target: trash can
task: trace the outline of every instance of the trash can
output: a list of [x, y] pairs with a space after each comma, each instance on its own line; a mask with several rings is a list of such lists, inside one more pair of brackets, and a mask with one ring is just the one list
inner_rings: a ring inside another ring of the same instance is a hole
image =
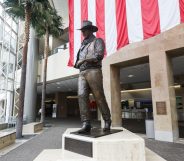
[[154, 120], [152, 119], [146, 119], [145, 122], [146, 130], [146, 134], [147, 138], [155, 138], [154, 127]]

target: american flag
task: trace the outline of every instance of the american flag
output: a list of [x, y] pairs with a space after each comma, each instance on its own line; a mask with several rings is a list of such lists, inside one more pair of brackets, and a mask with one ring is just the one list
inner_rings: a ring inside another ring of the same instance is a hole
[[94, 26], [95, 24], [98, 28], [98, 32], [94, 35], [103, 39], [106, 45], [106, 57], [114, 53], [119, 49], [130, 43], [141, 41], [152, 37], [172, 28], [177, 25], [184, 22], [184, 0], [68, 0], [69, 12], [69, 40], [70, 58], [68, 64], [69, 66], [73, 66], [75, 62], [78, 49], [79, 49], [82, 40], [81, 31], [76, 29], [81, 28], [82, 22], [84, 20], [88, 20], [92, 21]]

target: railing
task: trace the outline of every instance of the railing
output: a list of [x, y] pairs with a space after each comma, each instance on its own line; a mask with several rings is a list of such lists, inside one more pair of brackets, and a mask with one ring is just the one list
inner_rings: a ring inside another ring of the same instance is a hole
[[[69, 43], [65, 43], [65, 44], [58, 47], [52, 50], [48, 55], [49, 56], [56, 54], [60, 52], [63, 53], [61, 52], [69, 48]], [[44, 54], [40, 54], [39, 56], [39, 60], [44, 59]]]
[[[11, 127], [15, 127], [16, 125], [16, 116], [10, 116], [8, 119], [8, 127], [10, 128]], [[27, 118], [25, 114], [23, 117], [23, 124], [26, 124]]]

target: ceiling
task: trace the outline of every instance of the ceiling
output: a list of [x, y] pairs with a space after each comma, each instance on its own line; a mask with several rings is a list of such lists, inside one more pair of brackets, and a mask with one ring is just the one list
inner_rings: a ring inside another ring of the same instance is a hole
[[59, 15], [63, 18], [63, 22], [64, 28], [67, 28], [69, 25], [69, 20], [68, 16], [69, 18], [68, 13], [68, 0], [49, 0], [51, 4], [57, 11]]

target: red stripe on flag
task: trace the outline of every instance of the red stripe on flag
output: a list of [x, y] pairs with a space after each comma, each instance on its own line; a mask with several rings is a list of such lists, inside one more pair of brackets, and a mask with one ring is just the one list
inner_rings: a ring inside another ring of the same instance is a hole
[[128, 35], [127, 21], [126, 12], [126, 1], [124, 0], [116, 0], [116, 15], [117, 31], [117, 49], [119, 49], [124, 46], [128, 44], [129, 44]]
[[68, 52], [70, 52], [70, 56], [68, 64], [68, 66], [73, 66], [74, 64], [74, 0], [68, 0], [69, 12], [69, 47], [70, 51]]
[[160, 20], [159, 13], [158, 0], [141, 0], [142, 17], [143, 28], [144, 38], [145, 39], [149, 38], [158, 34], [160, 34], [161, 30], [160, 32]]
[[[82, 25], [83, 20], [88, 20], [88, 0], [81, 0], [81, 27]], [[82, 35], [81, 36], [81, 40], [83, 40], [84, 39]]]
[[184, 21], [184, 0], [179, 0], [180, 8], [180, 15], [181, 23], [183, 23]]
[[[102, 38], [104, 41], [105, 43], [105, 0], [96, 0], [96, 24], [98, 28], [98, 30], [96, 34], [97, 39], [98, 38]], [[107, 54], [106, 49], [104, 55], [105, 57]]]

